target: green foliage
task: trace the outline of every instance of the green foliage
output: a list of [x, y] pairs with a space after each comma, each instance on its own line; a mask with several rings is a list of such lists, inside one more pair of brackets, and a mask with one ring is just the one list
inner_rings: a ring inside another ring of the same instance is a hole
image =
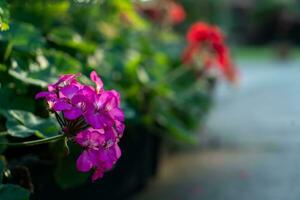
[[80, 34], [77, 33], [73, 30], [69, 28], [65, 27], [59, 27], [61, 28], [56, 28], [51, 31], [48, 35], [48, 38], [50, 42], [52, 42], [61, 47], [65, 47], [67, 49], [72, 50], [77, 53], [80, 53], [88, 55], [94, 53], [96, 49], [96, 44], [88, 41], [85, 41]]
[[[181, 53], [184, 45], [183, 36], [169, 29], [163, 30], [153, 25], [141, 17], [130, 0], [116, 0], [81, 2], [64, 0], [60, 1], [26, 0], [30, 3], [21, 4], [17, 1], [11, 1], [9, 5], [11, 18], [10, 29], [0, 33], [0, 99], [1, 113], [6, 119], [0, 122], [0, 141], [26, 140], [34, 138], [46, 138], [57, 135], [59, 131], [57, 124], [47, 113], [44, 103], [34, 100], [34, 95], [48, 84], [54, 82], [60, 74], [83, 73], [82, 81], [88, 83], [87, 77], [91, 70], [96, 70], [104, 81], [107, 88], [114, 88], [120, 92], [128, 126], [140, 126], [148, 133], [159, 133], [162, 137], [169, 138], [182, 142], [195, 143], [195, 134], [210, 105], [210, 95], [206, 79], [198, 80], [190, 71], [180, 64]], [[75, 168], [75, 161], [80, 151], [76, 145], [70, 146], [71, 154], [65, 157], [65, 144], [54, 143], [50, 145], [48, 154], [55, 159], [55, 179], [61, 188], [75, 187], [86, 181], [88, 175], [77, 172]], [[15, 186], [7, 185], [0, 188], [0, 195], [7, 195], [7, 191], [26, 196], [26, 192]], [[174, 77], [174, 71], [180, 71], [179, 78]], [[0, 8], [7, 10], [7, 4], [0, 4]], [[1, 133], [8, 135], [5, 139]]]
[[33, 25], [21, 22], [17, 23], [17, 22], [11, 24], [11, 28], [8, 31], [2, 32], [0, 40], [8, 43], [12, 45], [12, 47], [22, 51], [30, 53], [36, 50], [37, 49], [42, 48], [45, 42], [42, 37], [41, 34]]
[[15, 61], [16, 67], [8, 70], [9, 75], [19, 80], [25, 84], [30, 84], [42, 87], [46, 87], [48, 83], [54, 82], [60, 74], [65, 73], [71, 73], [76, 71], [80, 71], [81, 65], [79, 61], [73, 58], [69, 55], [61, 51], [51, 50], [45, 50], [38, 54], [35, 61], [33, 61], [28, 65], [29, 69], [23, 69], [27, 67], [24, 66], [26, 61], [18, 58]]
[[58, 131], [58, 128], [56, 122], [51, 118], [47, 119], [43, 119], [36, 116], [29, 112], [14, 110], [10, 110], [6, 111], [3, 111], [2, 114], [6, 117], [7, 121], [6, 122], [7, 132], [10, 136], [23, 138], [28, 137], [34, 135], [38, 137], [43, 138], [49, 137], [57, 135]]

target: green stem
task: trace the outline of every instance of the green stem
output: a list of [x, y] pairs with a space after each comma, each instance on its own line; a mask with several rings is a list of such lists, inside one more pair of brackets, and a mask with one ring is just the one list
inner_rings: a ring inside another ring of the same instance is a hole
[[64, 134], [60, 134], [60, 135], [55, 136], [43, 139], [38, 140], [30, 141], [15, 143], [0, 143], [0, 145], [15, 146], [13, 147], [22, 146], [32, 146], [36, 145], [43, 144], [55, 141], [62, 139], [66, 137]]

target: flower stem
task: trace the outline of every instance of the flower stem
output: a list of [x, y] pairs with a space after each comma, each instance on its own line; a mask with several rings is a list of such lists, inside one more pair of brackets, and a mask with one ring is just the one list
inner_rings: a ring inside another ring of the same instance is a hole
[[16, 147], [21, 146], [32, 146], [36, 145], [43, 144], [55, 141], [62, 139], [66, 137], [64, 134], [60, 134], [60, 135], [55, 136], [43, 139], [36, 140], [23, 142], [13, 143], [0, 143], [0, 145], [4, 145]]
[[65, 122], [55, 110], [54, 112], [55, 116], [61, 127], [62, 128], [64, 128], [65, 124], [66, 126]]

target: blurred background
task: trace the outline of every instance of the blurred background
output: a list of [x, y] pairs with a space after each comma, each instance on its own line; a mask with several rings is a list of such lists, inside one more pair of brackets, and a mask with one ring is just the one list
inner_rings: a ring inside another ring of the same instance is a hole
[[[300, 104], [300, 0], [101, 0], [14, 0], [6, 1], [0, 0], [0, 133], [7, 130], [8, 134], [0, 134], [0, 141], [23, 141], [54, 136], [58, 128], [52, 120], [43, 103], [34, 101], [35, 93], [46, 87], [48, 83], [54, 82], [60, 74], [81, 72], [85, 82], [90, 71], [96, 70], [103, 80], [107, 88], [114, 88], [121, 93], [122, 103], [126, 118], [126, 130], [121, 141], [122, 157], [113, 170], [106, 173], [103, 179], [93, 183], [88, 179], [89, 175], [76, 172], [75, 162], [80, 150], [75, 144], [69, 144], [72, 153], [66, 157], [63, 152], [64, 145], [55, 143], [33, 147], [15, 148], [0, 147], [1, 158], [10, 174], [3, 179], [3, 185], [9, 183], [21, 186], [29, 191], [31, 199], [44, 200], [57, 198], [131, 200], [248, 200], [298, 200], [300, 196], [299, 186], [300, 182]], [[201, 69], [191, 70], [182, 61], [182, 55], [189, 43], [186, 39], [186, 34], [193, 23], [199, 21], [218, 26], [222, 32], [238, 77], [235, 81], [229, 80], [220, 72], [205, 72], [203, 63]], [[31, 119], [44, 120], [42, 125], [32, 125]], [[24, 121], [20, 124], [20, 120], [5, 111], [17, 113]], [[20, 125], [25, 132], [19, 132]]]
[[234, 61], [240, 72], [240, 83], [232, 87], [225, 84], [219, 84], [214, 92], [213, 106], [205, 120], [204, 126], [199, 132], [199, 146], [182, 150], [176, 153], [165, 155], [158, 175], [146, 190], [134, 199], [188, 199], [192, 200], [209, 199], [260, 199], [296, 199], [300, 197], [298, 186], [300, 180], [299, 167], [299, 123], [300, 109], [298, 103], [300, 88], [299, 74], [300, 70], [299, 53], [299, 10], [300, 6], [299, 1], [254, 0], [240, 1], [188, 1], [180, 1], [185, 6], [187, 13], [186, 22], [177, 30], [182, 31], [194, 18], [217, 24], [224, 30], [231, 48]]

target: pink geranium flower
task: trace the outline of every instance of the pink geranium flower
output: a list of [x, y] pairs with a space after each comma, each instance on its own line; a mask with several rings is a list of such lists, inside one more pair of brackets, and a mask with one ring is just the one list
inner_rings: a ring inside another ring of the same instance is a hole
[[77, 169], [80, 171], [85, 172], [89, 171], [93, 169], [94, 173], [91, 180], [95, 181], [97, 179], [102, 177], [105, 171], [110, 170], [120, 157], [121, 155], [121, 151], [116, 141], [115, 140], [116, 138], [112, 130], [108, 130], [103, 132], [96, 129], [91, 128], [81, 132], [77, 134], [76, 138], [76, 142], [85, 148], [85, 149], [78, 159], [77, 162]]
[[118, 144], [119, 140], [123, 134], [125, 126], [124, 123], [124, 114], [120, 106], [120, 94], [114, 90], [105, 91], [103, 87], [103, 83], [101, 79], [94, 70], [89, 76], [96, 86], [94, 87], [80, 83], [76, 80], [81, 74], [69, 74], [61, 76], [57, 82], [48, 85], [48, 91], [42, 91], [36, 95], [36, 99], [44, 98], [47, 101], [50, 111], [54, 113], [64, 133], [70, 138], [75, 137], [75, 141], [84, 148], [82, 153], [77, 160], [77, 169], [82, 172], [94, 170], [92, 178], [93, 181], [102, 177], [105, 171], [110, 170], [119, 158], [121, 154]]

